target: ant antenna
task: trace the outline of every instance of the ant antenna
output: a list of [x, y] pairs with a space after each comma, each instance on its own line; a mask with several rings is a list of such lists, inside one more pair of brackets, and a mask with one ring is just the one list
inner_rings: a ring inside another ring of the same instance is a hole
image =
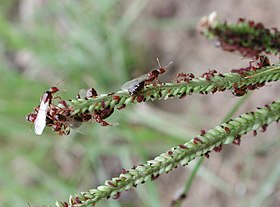
[[173, 65], [173, 61], [170, 61], [166, 66], [162, 67], [160, 63], [159, 58], [157, 58], [157, 61], [159, 68], [164, 68], [165, 69], [171, 65], [172, 63]]
[[170, 66], [172, 63], [173, 65], [173, 61], [171, 61], [163, 68], [166, 68]]
[[[57, 86], [59, 85], [65, 81], [66, 80], [62, 79], [61, 80], [55, 83], [55, 86], [59, 87]], [[60, 89], [60, 91], [68, 92], [67, 91], [66, 89]]]
[[162, 68], [158, 57], [157, 60], [156, 58], [159, 68]]
[[63, 82], [64, 82], [64, 79], [63, 79], [59, 81], [54, 85], [57, 86]]

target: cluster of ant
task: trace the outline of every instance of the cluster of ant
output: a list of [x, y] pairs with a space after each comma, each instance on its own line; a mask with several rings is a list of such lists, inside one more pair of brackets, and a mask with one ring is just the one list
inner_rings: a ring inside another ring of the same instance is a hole
[[[179, 73], [178, 75], [177, 73], [175, 80], [172, 81], [175, 83], [180, 83], [185, 82], [183, 83], [188, 83], [195, 78], [197, 78], [191, 73]], [[223, 78], [226, 76], [222, 75], [224, 74], [218, 73], [218, 71], [214, 69], [209, 69], [209, 70], [198, 77], [205, 78], [206, 81], [210, 81], [214, 76], [219, 76]], [[225, 89], [225, 87], [219, 86], [221, 87], [216, 87], [211, 90], [212, 94], [216, 93], [218, 91], [224, 91]], [[186, 96], [186, 92], [179, 97], [180, 99]], [[205, 91], [202, 91], [199, 93], [203, 94], [207, 94], [209, 92]], [[191, 90], [190, 92], [192, 92]]]
[[183, 72], [179, 73], [176, 75], [176, 79], [172, 82], [179, 83], [183, 82], [188, 83], [193, 79], [195, 78], [194, 74], [190, 73], [181, 73]]
[[[76, 128], [80, 127], [83, 122], [88, 122], [94, 120], [102, 126], [112, 126], [112, 124], [104, 120], [110, 116], [114, 112], [114, 108], [106, 107], [103, 100], [101, 104], [102, 110], [95, 110], [92, 112], [86, 111], [80, 114], [72, 116], [73, 108], [69, 106], [65, 100], [63, 100], [58, 96], [52, 96], [60, 90], [56, 87], [52, 87], [42, 95], [40, 105], [34, 108], [33, 112], [27, 115], [26, 118], [27, 121], [34, 123], [35, 133], [40, 136], [46, 126], [52, 127], [52, 130], [56, 132], [60, 135], [68, 135], [70, 132], [70, 128]], [[150, 72], [130, 81], [126, 83], [121, 87], [123, 91], [128, 91], [130, 95], [136, 97], [138, 102], [142, 102], [145, 97], [140, 94], [144, 87], [149, 84], [153, 82], [159, 83], [158, 76], [164, 73], [166, 69], [172, 62], [162, 68], [157, 58], [159, 69], [155, 69]], [[83, 98], [79, 93], [76, 97], [78, 99], [84, 98], [85, 99], [94, 98], [98, 96], [97, 92], [94, 88], [90, 88], [86, 93]], [[111, 93], [108, 95], [112, 95], [112, 99], [120, 103], [120, 97], [114, 94], [116, 93]], [[53, 99], [61, 99], [57, 104], [52, 104]], [[124, 105], [117, 109], [121, 109], [126, 106]]]
[[[68, 135], [70, 132], [70, 128], [79, 128], [83, 122], [95, 121], [102, 126], [112, 126], [112, 124], [104, 120], [110, 116], [115, 110], [109, 106], [106, 107], [104, 101], [101, 102], [101, 109], [92, 112], [86, 111], [80, 114], [71, 115], [74, 111], [73, 107], [69, 106], [65, 100], [63, 100], [58, 96], [52, 96], [60, 90], [56, 87], [52, 87], [42, 95], [40, 105], [34, 108], [33, 112], [26, 116], [27, 121], [34, 123], [36, 134], [41, 135], [46, 125], [51, 128], [60, 135]], [[162, 68], [157, 58], [159, 68], [151, 71], [122, 85], [121, 89], [128, 92], [135, 99], [139, 102], [145, 101], [145, 98], [142, 93], [143, 90], [148, 84], [155, 83], [159, 84], [158, 75], [165, 73], [166, 69], [172, 62], [168, 63], [165, 67]], [[250, 67], [238, 69], [233, 69], [231, 73], [237, 73], [244, 77], [252, 70], [256, 71], [259, 68], [270, 65], [268, 58], [264, 56], [260, 56], [254, 61], [250, 62]], [[266, 83], [259, 83], [254, 85], [238, 87], [235, 83], [232, 90], [233, 95], [237, 96], [241, 96], [247, 93], [247, 91], [256, 89], [264, 85]], [[175, 83], [179, 83], [183, 82], [188, 83], [196, 77], [191, 73], [179, 73], [173, 81]], [[83, 97], [81, 95], [77, 95], [76, 99], [88, 99], [97, 97], [98, 95], [94, 87], [86, 91]], [[224, 76], [215, 70], [210, 70], [204, 73], [200, 77], [204, 78], [209, 82], [214, 75]], [[112, 95], [112, 99], [119, 103], [121, 98], [113, 93], [108, 94]], [[57, 104], [52, 103], [53, 99], [61, 99]], [[214, 94], [217, 90], [222, 91], [225, 89], [221, 88], [212, 91]], [[124, 103], [122, 106], [118, 107], [119, 110], [125, 107]], [[256, 61], [256, 66], [251, 65]], [[187, 94], [182, 94], [181, 98]]]
[[[265, 67], [270, 66], [270, 62], [267, 56], [260, 55], [257, 55], [251, 62], [250, 60], [249, 66], [244, 68], [236, 69], [232, 69], [231, 72], [234, 73], [238, 73], [241, 77], [246, 78], [250, 78], [254, 76], [248, 76], [248, 74], [252, 71], [256, 71], [261, 68]], [[261, 82], [263, 83], [250, 84], [252, 85], [244, 86], [238, 86], [237, 83], [233, 84], [233, 87], [231, 91], [233, 95], [237, 96], [241, 96], [245, 95], [248, 91], [249, 90], [254, 90], [264, 86], [266, 82]], [[176, 79], [172, 82], [176, 83], [180, 83], [183, 82], [188, 83], [196, 77], [191, 73], [179, 73], [176, 75]], [[217, 72], [217, 70], [213, 69], [202, 74], [200, 77], [205, 78], [206, 81], [210, 81], [215, 75], [217, 75], [221, 77], [226, 77], [222, 74]], [[215, 93], [217, 91], [223, 91], [226, 89], [221, 87], [222, 88], [214, 88], [211, 93]], [[208, 92], [203, 92], [206, 93]]]
[[[114, 110], [113, 108], [106, 107], [102, 110], [96, 110], [90, 113], [89, 111], [85, 112], [86, 113], [79, 114], [72, 116], [73, 109], [69, 106], [65, 100], [63, 100], [58, 96], [52, 96], [60, 90], [56, 87], [52, 87], [42, 95], [40, 105], [34, 108], [33, 112], [27, 115], [26, 118], [27, 121], [34, 123], [34, 127], [36, 135], [41, 135], [45, 127], [46, 126], [51, 127], [53, 131], [57, 132], [60, 135], [68, 135], [70, 132], [70, 128], [77, 128], [81, 126], [83, 122], [88, 122], [94, 120], [98, 123], [103, 126], [112, 125], [104, 120], [112, 114]], [[93, 98], [97, 96], [97, 92], [94, 88], [90, 88], [86, 93], [85, 97], [82, 97], [85, 99]], [[53, 99], [61, 99], [57, 104], [53, 104]], [[80, 95], [77, 95], [77, 99], [82, 98]]]
[[[260, 56], [256, 56], [255, 60], [250, 61], [249, 67], [237, 69], [232, 69], [231, 72], [234, 73], [238, 73], [241, 77], [245, 77], [247, 78], [254, 77], [252, 76], [247, 76], [249, 72], [258, 70], [259, 69], [268, 66], [270, 66], [270, 62], [268, 58], [268, 57], [261, 55]], [[232, 94], [236, 96], [241, 96], [245, 95], [248, 91], [249, 90], [254, 90], [264, 86], [265, 84], [265, 82], [261, 82], [261, 83], [252, 84], [248, 86], [245, 85], [245, 86], [238, 87], [237, 84], [235, 84], [233, 85]], [[255, 63], [255, 65], [252, 64]]]
[[[263, 23], [257, 23], [253, 21], [247, 21], [241, 17], [236, 24], [239, 25], [243, 25], [247, 24], [251, 29], [254, 33], [245, 36], [240, 30], [233, 30], [232, 27], [228, 26], [226, 22], [222, 25], [218, 27], [213, 27], [215, 28], [210, 27], [208, 28], [211, 33], [218, 37], [217, 46], [220, 46], [223, 50], [231, 52], [236, 51], [240, 53], [244, 56], [250, 57], [254, 57], [262, 52], [269, 53], [280, 53], [280, 33], [277, 28], [273, 28], [270, 30], [264, 27]], [[267, 48], [271, 49], [271, 51], [268, 51]], [[276, 51], [274, 52], [274, 48]]]

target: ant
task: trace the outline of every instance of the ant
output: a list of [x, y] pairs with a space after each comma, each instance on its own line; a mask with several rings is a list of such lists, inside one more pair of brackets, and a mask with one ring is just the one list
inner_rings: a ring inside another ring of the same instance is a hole
[[97, 91], [93, 88], [91, 88], [87, 90], [86, 94], [86, 98], [92, 98], [98, 96]]
[[236, 83], [233, 85], [232, 91], [231, 89], [231, 93], [235, 96], [239, 97], [244, 95], [246, 94], [248, 90], [247, 86], [238, 87]]
[[70, 124], [74, 125], [69, 121], [61, 120], [62, 118], [60, 117], [65, 117], [69, 115], [70, 115], [69, 109], [67, 109], [67, 104], [65, 100], [61, 100], [59, 103], [59, 107], [52, 104], [52, 100], [56, 98], [62, 99], [58, 96], [54, 97], [52, 95], [60, 90], [56, 87], [52, 87], [42, 95], [40, 104], [39, 106], [34, 108], [34, 112], [31, 113], [26, 116], [26, 120], [34, 123], [35, 129], [35, 134], [40, 135], [41, 135], [43, 131], [46, 126], [52, 127], [53, 131], [57, 132], [61, 135], [66, 134], [64, 135], [68, 135], [70, 132], [69, 126], [74, 128], [75, 127]]
[[209, 70], [209, 71], [202, 74], [201, 77], [203, 77], [208, 81], [210, 81], [211, 78], [214, 77], [217, 72], [216, 70]]
[[155, 81], [158, 83], [159, 83], [158, 76], [161, 74], [165, 73], [167, 67], [173, 63], [174, 62], [170, 62], [164, 67], [161, 66], [158, 57], [157, 60], [159, 68], [153, 70], [148, 73], [127, 82], [123, 85], [122, 85], [121, 89], [125, 91], [126, 89], [131, 95], [135, 95], [140, 93], [143, 89], [145, 85]]
[[182, 73], [178, 73], [176, 76], [176, 80], [173, 82], [178, 83], [179, 83], [183, 81], [183, 82], [188, 83], [194, 78], [196, 77], [191, 73], [186, 73], [180, 72]]
[[102, 110], [95, 110], [92, 117], [94, 118], [94, 120], [102, 126], [112, 126], [116, 124], [112, 124], [106, 121], [103, 120], [107, 118], [114, 112], [114, 108], [110, 108], [110, 106], [107, 107]]
[[38, 107], [34, 107], [34, 109], [32, 113], [27, 114], [26, 119], [28, 121], [34, 123], [37, 117], [38, 112], [39, 108]]
[[[35, 120], [34, 121], [35, 130], [35, 134], [40, 135], [41, 135], [46, 125], [47, 110], [49, 107], [51, 103], [53, 98], [53, 94], [59, 91], [60, 90], [56, 87], [52, 87], [42, 95], [41, 100], [40, 106]], [[28, 119], [32, 120], [32, 116], [28, 116]], [[34, 114], [33, 117], [34, 119]], [[59, 96], [58, 98], [60, 98]]]
[[80, 116], [72, 116], [74, 117], [66, 116], [61, 114], [57, 114], [53, 117], [57, 120], [65, 125], [66, 125], [72, 128], [77, 128], [81, 126], [83, 120], [82, 119]]
[[89, 98], [93, 98], [97, 96], [98, 96], [98, 95], [97, 91], [93, 88], [91, 88], [87, 90], [83, 89], [82, 89], [78, 92], [80, 93], [76, 95], [76, 99], [80, 99], [82, 98], [87, 100]]

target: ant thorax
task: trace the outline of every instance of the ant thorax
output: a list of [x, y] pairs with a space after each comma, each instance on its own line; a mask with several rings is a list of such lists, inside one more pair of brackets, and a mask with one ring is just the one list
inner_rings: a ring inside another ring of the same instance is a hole
[[150, 82], [156, 79], [159, 75], [160, 74], [162, 74], [157, 70], [152, 70], [152, 71], [148, 73], [148, 77], [147, 81], [151, 81]]

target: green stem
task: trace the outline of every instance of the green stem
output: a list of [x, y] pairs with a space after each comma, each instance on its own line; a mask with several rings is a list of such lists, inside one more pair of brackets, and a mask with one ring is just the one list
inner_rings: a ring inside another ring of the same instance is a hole
[[196, 162], [195, 166], [187, 180], [183, 191], [179, 197], [180, 198], [178, 198], [172, 202], [172, 206], [176, 207], [180, 207], [183, 201], [187, 195], [191, 187], [195, 177], [199, 170], [201, 166], [202, 165], [205, 158], [203, 157], [201, 157], [197, 163]]

